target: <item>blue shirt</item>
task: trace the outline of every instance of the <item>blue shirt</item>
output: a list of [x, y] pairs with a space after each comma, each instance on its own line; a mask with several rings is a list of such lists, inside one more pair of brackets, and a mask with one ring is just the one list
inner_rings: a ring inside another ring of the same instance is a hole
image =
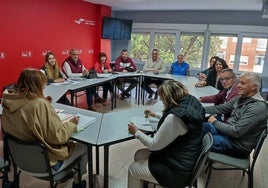
[[189, 64], [183, 61], [180, 65], [177, 60], [176, 62], [172, 63], [171, 68], [171, 74], [178, 75], [188, 76], [187, 75], [187, 73], [189, 69]]

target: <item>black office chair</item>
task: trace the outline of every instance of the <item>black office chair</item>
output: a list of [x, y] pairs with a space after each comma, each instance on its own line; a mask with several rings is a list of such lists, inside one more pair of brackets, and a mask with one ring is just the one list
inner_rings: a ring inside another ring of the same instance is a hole
[[[197, 180], [200, 174], [205, 166], [208, 155], [212, 147], [213, 143], [213, 138], [211, 134], [212, 133], [208, 133], [203, 137], [202, 144], [202, 151], [199, 156], [195, 164], [193, 172], [192, 177], [189, 183], [188, 188], [197, 187]], [[145, 182], [144, 187], [145, 188], [147, 185]]]
[[5, 175], [4, 172], [5, 174], [5, 168], [9, 166], [9, 162], [5, 160], [3, 159], [5, 158], [0, 157], [0, 170], [1, 176], [0, 174], [0, 179], [3, 179]]
[[[246, 158], [238, 158], [226, 155], [213, 152], [209, 152], [208, 157], [209, 162], [208, 165], [208, 175], [205, 187], [208, 187], [209, 182], [211, 175], [212, 168], [214, 170], [242, 170], [243, 172], [243, 177], [245, 173], [245, 171], [248, 175], [248, 186], [249, 188], [253, 188], [253, 180], [255, 161], [256, 163], [257, 158], [265, 139], [267, 135], [267, 130], [265, 129], [260, 136], [256, 145], [253, 153], [252, 158], [252, 160], [250, 155]], [[226, 165], [229, 167], [218, 167], [212, 166], [216, 163], [221, 163]]]
[[197, 180], [200, 174], [205, 166], [207, 159], [209, 153], [212, 147], [213, 143], [213, 138], [211, 134], [212, 133], [207, 133], [203, 138], [203, 142], [202, 151], [198, 158], [198, 160], [196, 162], [193, 173], [190, 183], [188, 187], [191, 188], [194, 186], [195, 187], [197, 187]]
[[49, 161], [48, 152], [44, 145], [38, 142], [31, 142], [23, 141], [10, 135], [4, 135], [4, 143], [7, 147], [7, 153], [9, 154], [4, 154], [10, 156], [13, 165], [14, 171], [14, 179], [15, 187], [19, 187], [19, 178], [21, 171], [25, 172], [27, 174], [40, 179], [45, 180], [50, 182], [50, 187], [56, 187], [58, 183], [68, 175], [75, 168], [78, 173], [79, 183], [81, 186], [81, 178], [80, 165], [81, 157], [79, 157], [75, 160], [70, 165], [65, 168], [61, 170], [61, 169], [57, 171], [53, 170], [51, 166]]

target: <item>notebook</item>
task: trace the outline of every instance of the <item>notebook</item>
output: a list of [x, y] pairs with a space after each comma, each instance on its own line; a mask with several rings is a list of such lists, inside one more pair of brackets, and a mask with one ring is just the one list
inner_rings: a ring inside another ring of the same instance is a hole
[[94, 117], [88, 116], [81, 114], [77, 113], [79, 114], [71, 114], [57, 113], [60, 118], [63, 122], [69, 121], [71, 119], [75, 116], [79, 116], [79, 122], [78, 120], [77, 130], [78, 132], [83, 130], [87, 127], [91, 125], [96, 122], [96, 118]]

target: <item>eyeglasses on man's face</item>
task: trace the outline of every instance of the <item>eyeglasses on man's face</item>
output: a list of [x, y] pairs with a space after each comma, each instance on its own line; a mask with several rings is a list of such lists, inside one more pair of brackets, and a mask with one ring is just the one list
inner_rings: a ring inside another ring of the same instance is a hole
[[233, 77], [234, 76], [229, 76], [231, 77], [226, 77], [218, 79], [222, 82], [225, 81], [226, 82], [230, 81]]

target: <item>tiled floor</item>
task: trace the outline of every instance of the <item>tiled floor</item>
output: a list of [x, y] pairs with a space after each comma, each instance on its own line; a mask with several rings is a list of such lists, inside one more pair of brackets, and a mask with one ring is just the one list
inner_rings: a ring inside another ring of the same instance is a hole
[[[133, 156], [136, 150], [143, 147], [139, 140], [132, 140], [117, 144], [110, 147], [109, 186], [109, 187], [114, 188], [127, 188], [127, 173], [128, 167], [133, 161]], [[213, 172], [209, 186], [209, 188], [247, 188], [247, 176], [242, 177], [242, 172], [238, 171], [213, 171]], [[268, 143], [267, 139], [266, 139], [255, 166], [254, 177], [254, 188], [268, 188]], [[31, 177], [22, 173], [21, 176], [21, 187], [24, 188], [37, 187], [41, 188], [45, 187], [49, 187], [48, 183]], [[117, 100], [117, 109], [113, 109], [118, 111], [123, 110], [127, 108], [134, 108], [138, 105], [135, 104], [134, 96], [133, 99]], [[103, 169], [103, 160], [102, 156], [103, 152], [101, 147], [100, 152], [100, 175], [96, 176], [96, 187], [102, 187]], [[110, 106], [103, 107], [100, 103], [95, 105], [99, 112], [107, 113], [106, 112], [110, 111]], [[198, 187], [203, 188], [204, 186], [204, 180], [207, 175], [203, 172], [201, 176], [198, 181]], [[83, 108], [86, 108], [86, 103], [82, 96], [79, 100], [78, 105]], [[58, 187], [60, 188], [71, 187], [72, 179], [64, 184], [60, 184]], [[146, 104], [148, 108], [157, 101], [151, 100], [146, 100]], [[86, 174], [83, 178], [87, 179]]]

